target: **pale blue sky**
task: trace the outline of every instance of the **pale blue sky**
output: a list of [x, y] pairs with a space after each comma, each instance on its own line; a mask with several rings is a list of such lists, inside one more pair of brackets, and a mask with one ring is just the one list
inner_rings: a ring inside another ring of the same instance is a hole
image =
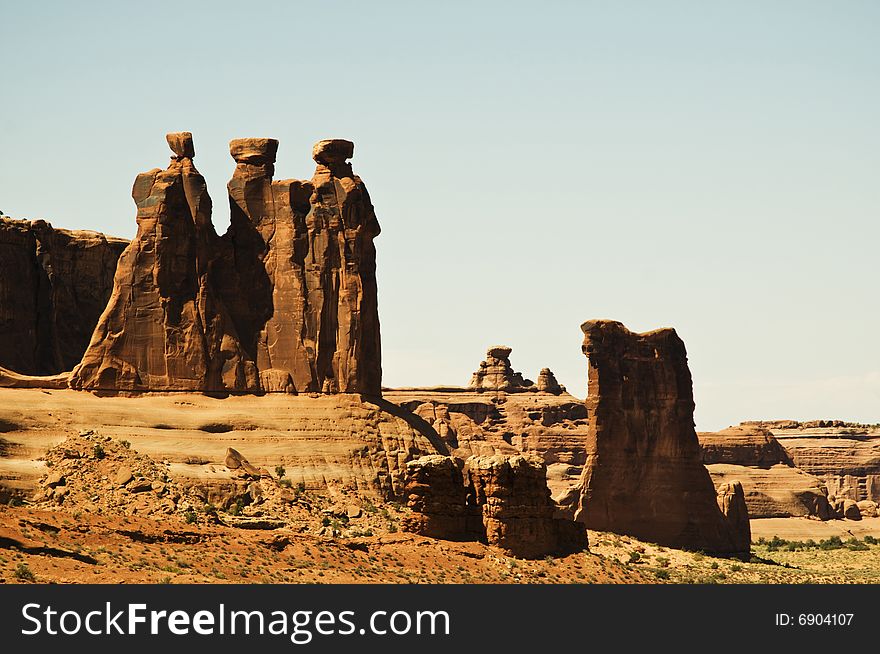
[[637, 331], [673, 325], [688, 345], [700, 429], [719, 428], [744, 419], [829, 417], [880, 422], [880, 352], [877, 260], [880, 249], [880, 2], [491, 2], [28, 3], [3, 1], [0, 7], [0, 209], [15, 217], [46, 218], [58, 227], [94, 229], [129, 237], [136, 231], [130, 187], [137, 172], [167, 165], [166, 131], [193, 131], [199, 168], [208, 179], [219, 232], [229, 224], [225, 185], [234, 167], [226, 143], [234, 137], [271, 136], [281, 140], [276, 177], [311, 177], [310, 145], [321, 138], [340, 137], [356, 141], [354, 166], [369, 188], [384, 232], [377, 240], [385, 380], [388, 385], [465, 384], [491, 343], [510, 344], [514, 366], [532, 378], [546, 365], [581, 398], [586, 384], [579, 323], [594, 317], [616, 318]]

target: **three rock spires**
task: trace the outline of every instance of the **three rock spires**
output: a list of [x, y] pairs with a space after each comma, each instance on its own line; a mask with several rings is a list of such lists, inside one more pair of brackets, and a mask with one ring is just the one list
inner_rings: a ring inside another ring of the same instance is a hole
[[278, 142], [273, 139], [234, 139], [229, 146], [237, 167], [228, 185], [231, 213], [230, 229], [218, 237], [211, 219], [212, 205], [204, 179], [193, 164], [195, 152], [191, 133], [169, 133], [166, 138], [174, 155], [166, 170], [155, 169], [138, 175], [131, 192], [137, 208], [138, 233], [120, 257], [111, 297], [82, 360], [70, 377], [71, 388], [114, 391], [170, 390], [212, 392], [344, 392], [378, 396], [381, 392], [381, 353], [373, 238], [381, 231], [366, 188], [347, 161], [353, 156], [353, 143], [342, 140], [319, 141], [312, 151], [317, 168], [311, 181], [273, 179]]

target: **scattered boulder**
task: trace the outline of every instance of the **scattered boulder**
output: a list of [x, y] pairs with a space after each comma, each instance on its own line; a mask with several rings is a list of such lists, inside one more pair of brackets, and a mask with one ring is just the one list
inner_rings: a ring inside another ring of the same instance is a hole
[[857, 502], [857, 504], [861, 517], [877, 517], [878, 513], [878, 506], [876, 502], [869, 500], [864, 500]]
[[56, 470], [49, 473], [44, 483], [48, 487], [53, 488], [60, 485], [64, 485], [66, 481], [64, 476], [61, 472]]
[[844, 518], [852, 520], [861, 520], [862, 516], [860, 509], [856, 501], [847, 498], [847, 499], [842, 500], [842, 513]]
[[346, 516], [350, 519], [356, 519], [361, 517], [362, 511], [361, 507], [354, 505], [348, 505], [346, 508]]
[[239, 469], [243, 463], [247, 463], [247, 459], [239, 452], [232, 448], [228, 448], [225, 455], [224, 464], [231, 470]]
[[120, 487], [124, 486], [130, 482], [133, 478], [133, 474], [128, 466], [123, 466], [118, 469], [116, 474], [114, 478], [115, 483]]

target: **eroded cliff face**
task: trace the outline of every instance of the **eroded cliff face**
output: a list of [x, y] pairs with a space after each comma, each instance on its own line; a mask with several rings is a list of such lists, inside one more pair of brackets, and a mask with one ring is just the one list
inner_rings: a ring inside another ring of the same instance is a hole
[[51, 375], [70, 370], [78, 363], [87, 346], [93, 330], [111, 294], [116, 263], [128, 241], [93, 232], [61, 230], [44, 221], [21, 221], [0, 217], [0, 363], [0, 367], [25, 375]]
[[640, 334], [631, 332], [618, 322], [599, 320], [583, 323], [583, 350], [589, 360], [587, 409], [589, 417], [589, 436], [576, 518], [592, 529], [628, 534], [658, 544], [715, 552], [739, 552], [744, 538], [737, 525], [727, 520], [716, 502], [716, 490], [702, 461], [699, 443], [694, 428], [692, 382], [684, 344], [672, 328]]
[[100, 319], [84, 357], [71, 376], [70, 385], [74, 389], [115, 391], [176, 390], [219, 392], [259, 390], [255, 366], [242, 349], [229, 316], [210, 284], [210, 274], [219, 254], [218, 239], [211, 221], [211, 203], [205, 181], [193, 164], [194, 150], [190, 133], [174, 133], [166, 137], [174, 155], [166, 170], [155, 169], [138, 175], [131, 192], [137, 207], [138, 233], [120, 257], [110, 300]]
[[204, 180], [193, 165], [194, 149], [190, 133], [175, 133], [167, 137], [174, 154], [167, 170], [156, 169], [138, 176], [132, 194], [138, 209], [138, 234], [121, 258], [110, 301], [96, 328], [89, 347], [70, 379], [71, 388], [110, 391], [288, 392], [358, 393], [370, 396], [381, 396], [381, 358], [373, 239], [380, 230], [367, 190], [346, 161], [353, 155], [353, 143], [340, 140], [321, 141], [313, 149], [317, 169], [312, 181], [273, 180], [277, 142], [273, 139], [235, 139], [229, 146], [237, 167], [228, 186], [232, 220], [228, 233], [218, 238], [211, 221], [211, 203]]

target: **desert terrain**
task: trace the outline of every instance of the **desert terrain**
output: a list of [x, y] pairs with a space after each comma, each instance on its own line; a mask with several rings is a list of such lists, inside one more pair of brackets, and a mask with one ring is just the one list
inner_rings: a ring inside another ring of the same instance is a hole
[[[104, 397], [70, 390], [0, 389], [0, 483], [6, 490], [0, 510], [0, 578], [6, 583], [711, 583], [874, 583], [880, 562], [880, 517], [864, 517], [860, 521], [798, 517], [751, 519], [751, 554], [727, 558], [662, 546], [611, 532], [589, 530], [587, 551], [528, 560], [508, 555], [484, 543], [438, 540], [400, 530], [411, 509], [369, 488], [358, 434], [366, 425], [349, 396], [294, 397], [282, 395], [213, 397], [183, 393], [150, 394], [133, 397]], [[228, 447], [240, 452], [252, 466], [261, 469], [262, 498], [242, 506], [252, 480], [226, 463]], [[53, 472], [67, 477], [47, 497]], [[418, 395], [411, 390], [398, 392], [399, 397]], [[403, 420], [415, 439], [422, 437]]]

